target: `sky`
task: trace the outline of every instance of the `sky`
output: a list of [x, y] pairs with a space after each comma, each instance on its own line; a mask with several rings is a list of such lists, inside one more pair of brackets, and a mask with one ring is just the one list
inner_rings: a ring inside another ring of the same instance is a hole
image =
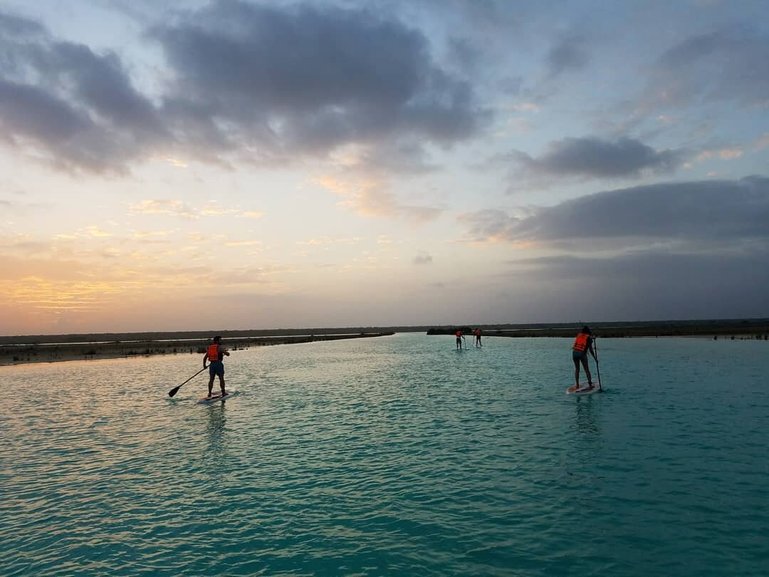
[[301, 0], [296, 2], [241, 0], [0, 0], [0, 315], [0, 335], [151, 331], [618, 321], [767, 317], [769, 312], [769, 6], [765, 0], [564, 1], [560, 0]]

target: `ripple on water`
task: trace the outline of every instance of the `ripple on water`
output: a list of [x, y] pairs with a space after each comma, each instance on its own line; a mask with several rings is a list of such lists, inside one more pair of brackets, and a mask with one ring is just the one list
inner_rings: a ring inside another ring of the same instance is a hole
[[0, 420], [5, 442], [0, 445], [0, 548], [0, 575], [598, 575], [769, 575], [765, 479], [768, 471], [764, 430], [769, 410], [760, 379], [769, 369], [764, 343], [733, 343], [686, 339], [623, 339], [601, 343], [603, 394], [580, 398], [563, 395], [572, 378], [567, 339], [486, 339], [485, 347], [455, 353], [452, 338], [400, 335], [390, 338], [239, 350], [228, 359], [228, 383], [241, 394], [222, 404], [202, 407], [194, 402], [206, 390], [204, 377], [186, 384], [172, 400], [166, 393], [198, 369], [198, 355], [0, 368], [7, 380], [18, 384], [20, 394], [10, 399]]

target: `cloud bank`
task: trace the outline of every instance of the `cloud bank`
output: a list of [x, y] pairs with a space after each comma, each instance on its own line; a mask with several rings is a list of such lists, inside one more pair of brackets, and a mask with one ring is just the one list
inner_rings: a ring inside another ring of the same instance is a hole
[[470, 82], [440, 67], [431, 56], [429, 42], [420, 31], [365, 10], [299, 5], [290, 9], [221, 0], [198, 11], [180, 13], [172, 20], [152, 27], [146, 34], [159, 48], [166, 61], [159, 94], [143, 94], [118, 54], [111, 52], [98, 53], [81, 44], [58, 40], [33, 21], [0, 13], [0, 49], [9, 65], [0, 81], [0, 123], [8, 143], [66, 168], [87, 171], [125, 171], [133, 161], [159, 153], [180, 153], [211, 160], [232, 155], [253, 162], [288, 162], [304, 155], [326, 156], [338, 148], [353, 143], [370, 147], [369, 161], [375, 163], [380, 146], [389, 164], [393, 161], [392, 151], [405, 146], [418, 151], [407, 159], [412, 164], [426, 144], [449, 146], [477, 134], [488, 115], [478, 104]]
[[520, 167], [513, 176], [514, 180], [522, 179], [527, 182], [536, 181], [542, 183], [555, 180], [570, 179], [637, 178], [645, 174], [670, 173], [683, 162], [685, 155], [680, 151], [664, 150], [658, 151], [636, 139], [624, 138], [609, 140], [593, 137], [570, 137], [550, 143], [545, 153], [537, 158], [522, 152], [517, 153], [515, 157]]
[[686, 241], [695, 245], [744, 241], [769, 242], [769, 178], [756, 176], [734, 181], [701, 181], [647, 185], [592, 194], [567, 201], [555, 206], [533, 209], [531, 214], [523, 217], [511, 217], [501, 211], [485, 211], [463, 216], [461, 220], [467, 225], [472, 236], [477, 241], [492, 238], [514, 242], [529, 242], [550, 243], [561, 241], [613, 240], [620, 245], [631, 245], [656, 241]]
[[518, 257], [514, 250], [501, 277], [519, 288], [533, 318], [575, 318], [573, 307], [579, 301], [579, 318], [650, 319], [679, 318], [707, 318], [724, 316], [761, 317], [769, 306], [769, 266], [769, 177], [751, 177], [733, 181], [682, 182], [645, 186], [602, 192], [534, 210], [522, 217], [512, 217], [501, 211], [484, 211], [463, 216], [461, 220], [475, 241], [509, 242], [513, 246], [537, 247], [546, 256]]

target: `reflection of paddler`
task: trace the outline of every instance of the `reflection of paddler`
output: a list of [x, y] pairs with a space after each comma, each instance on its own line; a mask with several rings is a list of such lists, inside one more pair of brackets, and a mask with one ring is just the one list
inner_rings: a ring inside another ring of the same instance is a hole
[[226, 395], [223, 358], [226, 354], [228, 357], [230, 353], [221, 345], [221, 336], [216, 336], [212, 339], [212, 343], [208, 346], [205, 354], [203, 358], [203, 365], [206, 369], [206, 361], [211, 362], [208, 366], [209, 370], [208, 397], [212, 395], [213, 381], [218, 375], [222, 397]]
[[588, 326], [584, 326], [576, 337], [572, 349], [572, 357], [575, 367], [575, 388], [579, 389], [580, 364], [584, 368], [588, 381], [588, 388], [592, 388], [593, 384], [588, 362], [588, 352], [592, 355], [597, 364], [597, 358], [593, 346], [593, 340], [591, 330]]

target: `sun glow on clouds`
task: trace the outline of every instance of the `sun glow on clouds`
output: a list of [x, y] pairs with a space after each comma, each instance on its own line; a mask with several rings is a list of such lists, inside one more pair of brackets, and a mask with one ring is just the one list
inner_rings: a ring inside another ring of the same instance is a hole
[[342, 198], [339, 205], [365, 217], [402, 219], [416, 223], [424, 223], [435, 220], [445, 211], [437, 207], [406, 204], [400, 201], [383, 180], [369, 177], [349, 178], [344, 179], [327, 175], [316, 178], [314, 182], [320, 187], [329, 191]]
[[359, 237], [341, 238], [321, 237], [323, 238], [314, 238], [301, 241], [297, 241], [297, 245], [311, 247], [320, 247], [337, 245], [342, 244], [354, 244], [363, 240]]
[[735, 160], [743, 156], [743, 150], [738, 148], [725, 148], [727, 149], [711, 150], [706, 150], [697, 155], [697, 162], [702, 162], [716, 158], [723, 160]]
[[197, 216], [187, 204], [179, 200], [144, 200], [136, 204], [130, 206], [130, 211], [136, 214], [153, 215], [169, 215], [178, 216], [184, 218], [197, 218]]
[[[0, 280], [0, 314], [9, 322], [17, 323], [22, 322], [29, 327], [29, 333], [48, 332], [62, 322], [67, 322], [60, 327], [67, 332], [81, 328], [87, 330], [89, 326], [98, 326], [101, 319], [108, 318], [118, 309], [131, 302], [138, 302], [140, 295], [148, 288], [136, 282], [86, 279], [57, 279], [38, 276], [26, 276], [16, 280]], [[102, 323], [103, 327], [108, 327], [109, 323]]]
[[250, 219], [258, 219], [263, 217], [263, 211], [249, 210], [244, 211], [222, 207], [217, 201], [208, 201], [199, 208], [195, 209], [188, 204], [180, 200], [155, 199], [157, 200], [144, 200], [129, 207], [130, 211], [135, 214], [173, 216], [190, 220], [196, 220], [205, 217], [220, 217], [231, 216]]
[[[703, 281], [702, 314], [728, 316], [767, 309], [762, 271], [766, 269], [769, 121], [766, 114], [769, 50], [767, 3], [703, 3], [692, 18], [673, 3], [655, 2], [640, 12], [621, 3], [608, 12], [600, 2], [580, 6], [532, 2], [523, 10], [514, 2], [474, 3], [359, 3], [337, 0], [305, 3], [205, 1], [145, 2], [139, 12], [106, 2], [71, 2], [74, 17], [63, 19], [54, 1], [5, 0], [0, 8], [0, 52], [8, 62], [0, 87], [0, 259], [0, 332], [53, 331], [136, 328], [245, 327], [452, 322], [546, 322], [564, 314], [642, 318], [675, 308], [669, 295], [677, 293], [688, 307], [691, 277]], [[729, 259], [730, 275], [709, 275], [721, 266], [683, 248], [704, 245], [714, 254], [732, 243], [745, 249], [745, 260]], [[644, 303], [618, 298], [617, 286], [634, 287], [634, 254], [649, 255]], [[592, 282], [589, 303], [575, 296], [570, 280], [582, 274]], [[484, 297], [470, 302], [461, 288], [472, 285]], [[214, 311], [205, 306], [214, 299], [224, 304]]]
[[172, 166], [178, 168], [187, 168], [188, 164], [184, 161], [182, 160], [169, 157], [165, 157], [167, 158], [163, 158], [163, 161]]

